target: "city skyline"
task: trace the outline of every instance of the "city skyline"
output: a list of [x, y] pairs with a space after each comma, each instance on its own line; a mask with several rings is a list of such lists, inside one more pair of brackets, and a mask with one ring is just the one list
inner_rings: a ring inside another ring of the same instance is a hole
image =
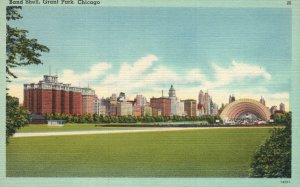
[[[282, 102], [286, 104], [286, 108], [289, 109], [289, 101], [291, 54], [291, 35], [290, 10], [284, 9], [230, 9], [222, 8], [218, 9], [182, 8], [175, 9], [159, 8], [144, 9], [142, 17], [140, 13], [141, 9], [127, 8], [105, 8], [90, 10], [83, 14], [82, 8], [38, 8], [22, 7], [23, 19], [12, 24], [29, 30], [29, 36], [33, 36], [50, 48], [50, 53], [42, 56], [43, 65], [26, 67], [12, 70], [20, 77], [8, 85], [11, 95], [16, 96], [23, 100], [22, 91], [24, 83], [38, 82], [41, 78], [41, 74], [47, 74], [51, 63], [52, 74], [58, 74], [60, 81], [83, 87], [91, 86], [96, 92], [99, 97], [107, 97], [114, 93], [125, 92], [131, 100], [138, 94], [142, 94], [148, 98], [160, 96], [162, 88], [166, 93], [172, 83], [175, 87], [177, 97], [184, 99], [197, 99], [200, 90], [207, 91], [219, 106], [223, 103], [227, 103], [229, 94], [233, 94], [239, 98], [252, 98], [258, 100], [263, 96], [268, 106], [278, 105]], [[47, 17], [49, 10], [53, 16]], [[238, 26], [243, 24], [243, 28]], [[78, 10], [81, 14], [77, 15]]]
[[[44, 75], [42, 80], [36, 83], [28, 83], [24, 84], [24, 100], [26, 104], [25, 107], [36, 107], [41, 104], [30, 104], [36, 97], [43, 98], [37, 102], [44, 100], [44, 102], [49, 103], [54, 97], [55, 99], [54, 105], [69, 105], [69, 101], [67, 103], [60, 97], [65, 97], [66, 94], [63, 92], [75, 92], [80, 93], [80, 98], [82, 95], [82, 101], [75, 100], [70, 102], [74, 103], [86, 105], [86, 106], [82, 108], [82, 113], [92, 113], [98, 110], [96, 106], [97, 106], [98, 102], [102, 103], [103, 100], [112, 100], [118, 102], [129, 102], [132, 104], [136, 103], [137, 106], [144, 105], [148, 105], [152, 99], [163, 99], [167, 98], [171, 100], [171, 105], [170, 114], [177, 115], [176, 108], [181, 106], [177, 104], [190, 100], [196, 101], [195, 108], [198, 112], [197, 115], [217, 115], [220, 109], [229, 104], [237, 100], [241, 100], [246, 99], [255, 100], [265, 106], [271, 111], [275, 108], [279, 108], [279, 111], [285, 112], [285, 103], [281, 103], [278, 105], [267, 106], [266, 103], [265, 98], [261, 96], [260, 100], [252, 98], [236, 98], [235, 94], [230, 94], [228, 98], [228, 102], [222, 103], [219, 105], [215, 103], [213, 97], [206, 91], [200, 90], [197, 99], [185, 98], [180, 98], [176, 96], [176, 90], [172, 84], [169, 89], [167, 94], [165, 94], [163, 89], [160, 96], [153, 96], [149, 98], [145, 97], [142, 93], [138, 94], [132, 98], [127, 97], [125, 92], [120, 92], [118, 98], [116, 93], [112, 93], [110, 95], [99, 97], [93, 88], [87, 87], [78, 87], [71, 84], [59, 81], [59, 77], [56, 75], [50, 75], [50, 69], [49, 71], [49, 75]], [[45, 110], [57, 110], [56, 106], [52, 108], [50, 104], [46, 104]], [[55, 92], [50, 94], [46, 93], [43, 97], [41, 92]], [[69, 95], [67, 96], [66, 100], [69, 100]], [[30, 89], [33, 93], [28, 93]], [[37, 93], [40, 93], [36, 95], [37, 97], [33, 96]], [[41, 109], [36, 108], [37, 111]], [[59, 97], [58, 101], [56, 97]], [[29, 109], [32, 111], [35, 109]]]

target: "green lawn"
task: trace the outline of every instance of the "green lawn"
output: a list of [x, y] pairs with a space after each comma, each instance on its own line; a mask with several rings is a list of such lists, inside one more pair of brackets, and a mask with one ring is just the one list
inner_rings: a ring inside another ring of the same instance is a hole
[[84, 135], [76, 136], [64, 136], [17, 138], [11, 138], [7, 150], [7, 177], [67, 177], [71, 176], [78, 177], [182, 177], [247, 177], [251, 156], [254, 152], [257, 146], [261, 144], [269, 136], [270, 128], [231, 128], [229, 129], [218, 129], [196, 130], [164, 132], [152, 132], [120, 134]]
[[[68, 123], [61, 127], [57, 126], [49, 126], [46, 124], [29, 124], [29, 125], [24, 127], [17, 130], [17, 132], [23, 132], [21, 133], [28, 132], [54, 132], [69, 131], [73, 131], [92, 130], [101, 130], [126, 129], [133, 129], [129, 127], [95, 127], [95, 124], [82, 124]], [[133, 128], [137, 128], [139, 127], [135, 127]]]

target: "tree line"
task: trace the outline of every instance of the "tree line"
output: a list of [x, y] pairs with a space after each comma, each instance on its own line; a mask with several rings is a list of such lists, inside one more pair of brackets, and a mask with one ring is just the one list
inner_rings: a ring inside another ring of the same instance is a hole
[[292, 117], [292, 113], [290, 112], [286, 112], [288, 113], [280, 114], [273, 114], [271, 115], [271, 119], [275, 120], [274, 121], [274, 123], [282, 125], [285, 125], [291, 122]]
[[76, 115], [66, 114], [57, 113], [53, 114], [46, 114], [45, 116], [46, 120], [63, 120], [67, 123], [141, 123], [162, 122], [170, 122], [191, 121], [205, 121], [209, 123], [209, 124], [213, 124], [218, 120], [222, 122], [221, 118], [218, 116], [212, 116], [208, 115], [202, 116], [175, 116], [177, 115], [171, 116], [134, 116], [130, 115], [126, 116], [114, 116], [106, 115], [90, 114]]

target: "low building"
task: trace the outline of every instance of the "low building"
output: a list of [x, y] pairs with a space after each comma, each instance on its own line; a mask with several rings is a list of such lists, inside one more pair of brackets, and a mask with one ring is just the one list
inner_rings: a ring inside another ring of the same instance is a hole
[[64, 126], [65, 122], [65, 120], [49, 120], [47, 121], [48, 125], [49, 126]]

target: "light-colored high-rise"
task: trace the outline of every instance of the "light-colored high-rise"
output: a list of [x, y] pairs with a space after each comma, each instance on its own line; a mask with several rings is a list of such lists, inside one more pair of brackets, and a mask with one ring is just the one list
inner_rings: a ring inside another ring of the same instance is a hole
[[169, 90], [169, 94], [168, 92], [169, 96], [170, 101], [171, 99], [171, 115], [175, 115], [177, 114], [176, 109], [177, 105], [177, 101], [176, 92], [173, 86], [172, 84]]

